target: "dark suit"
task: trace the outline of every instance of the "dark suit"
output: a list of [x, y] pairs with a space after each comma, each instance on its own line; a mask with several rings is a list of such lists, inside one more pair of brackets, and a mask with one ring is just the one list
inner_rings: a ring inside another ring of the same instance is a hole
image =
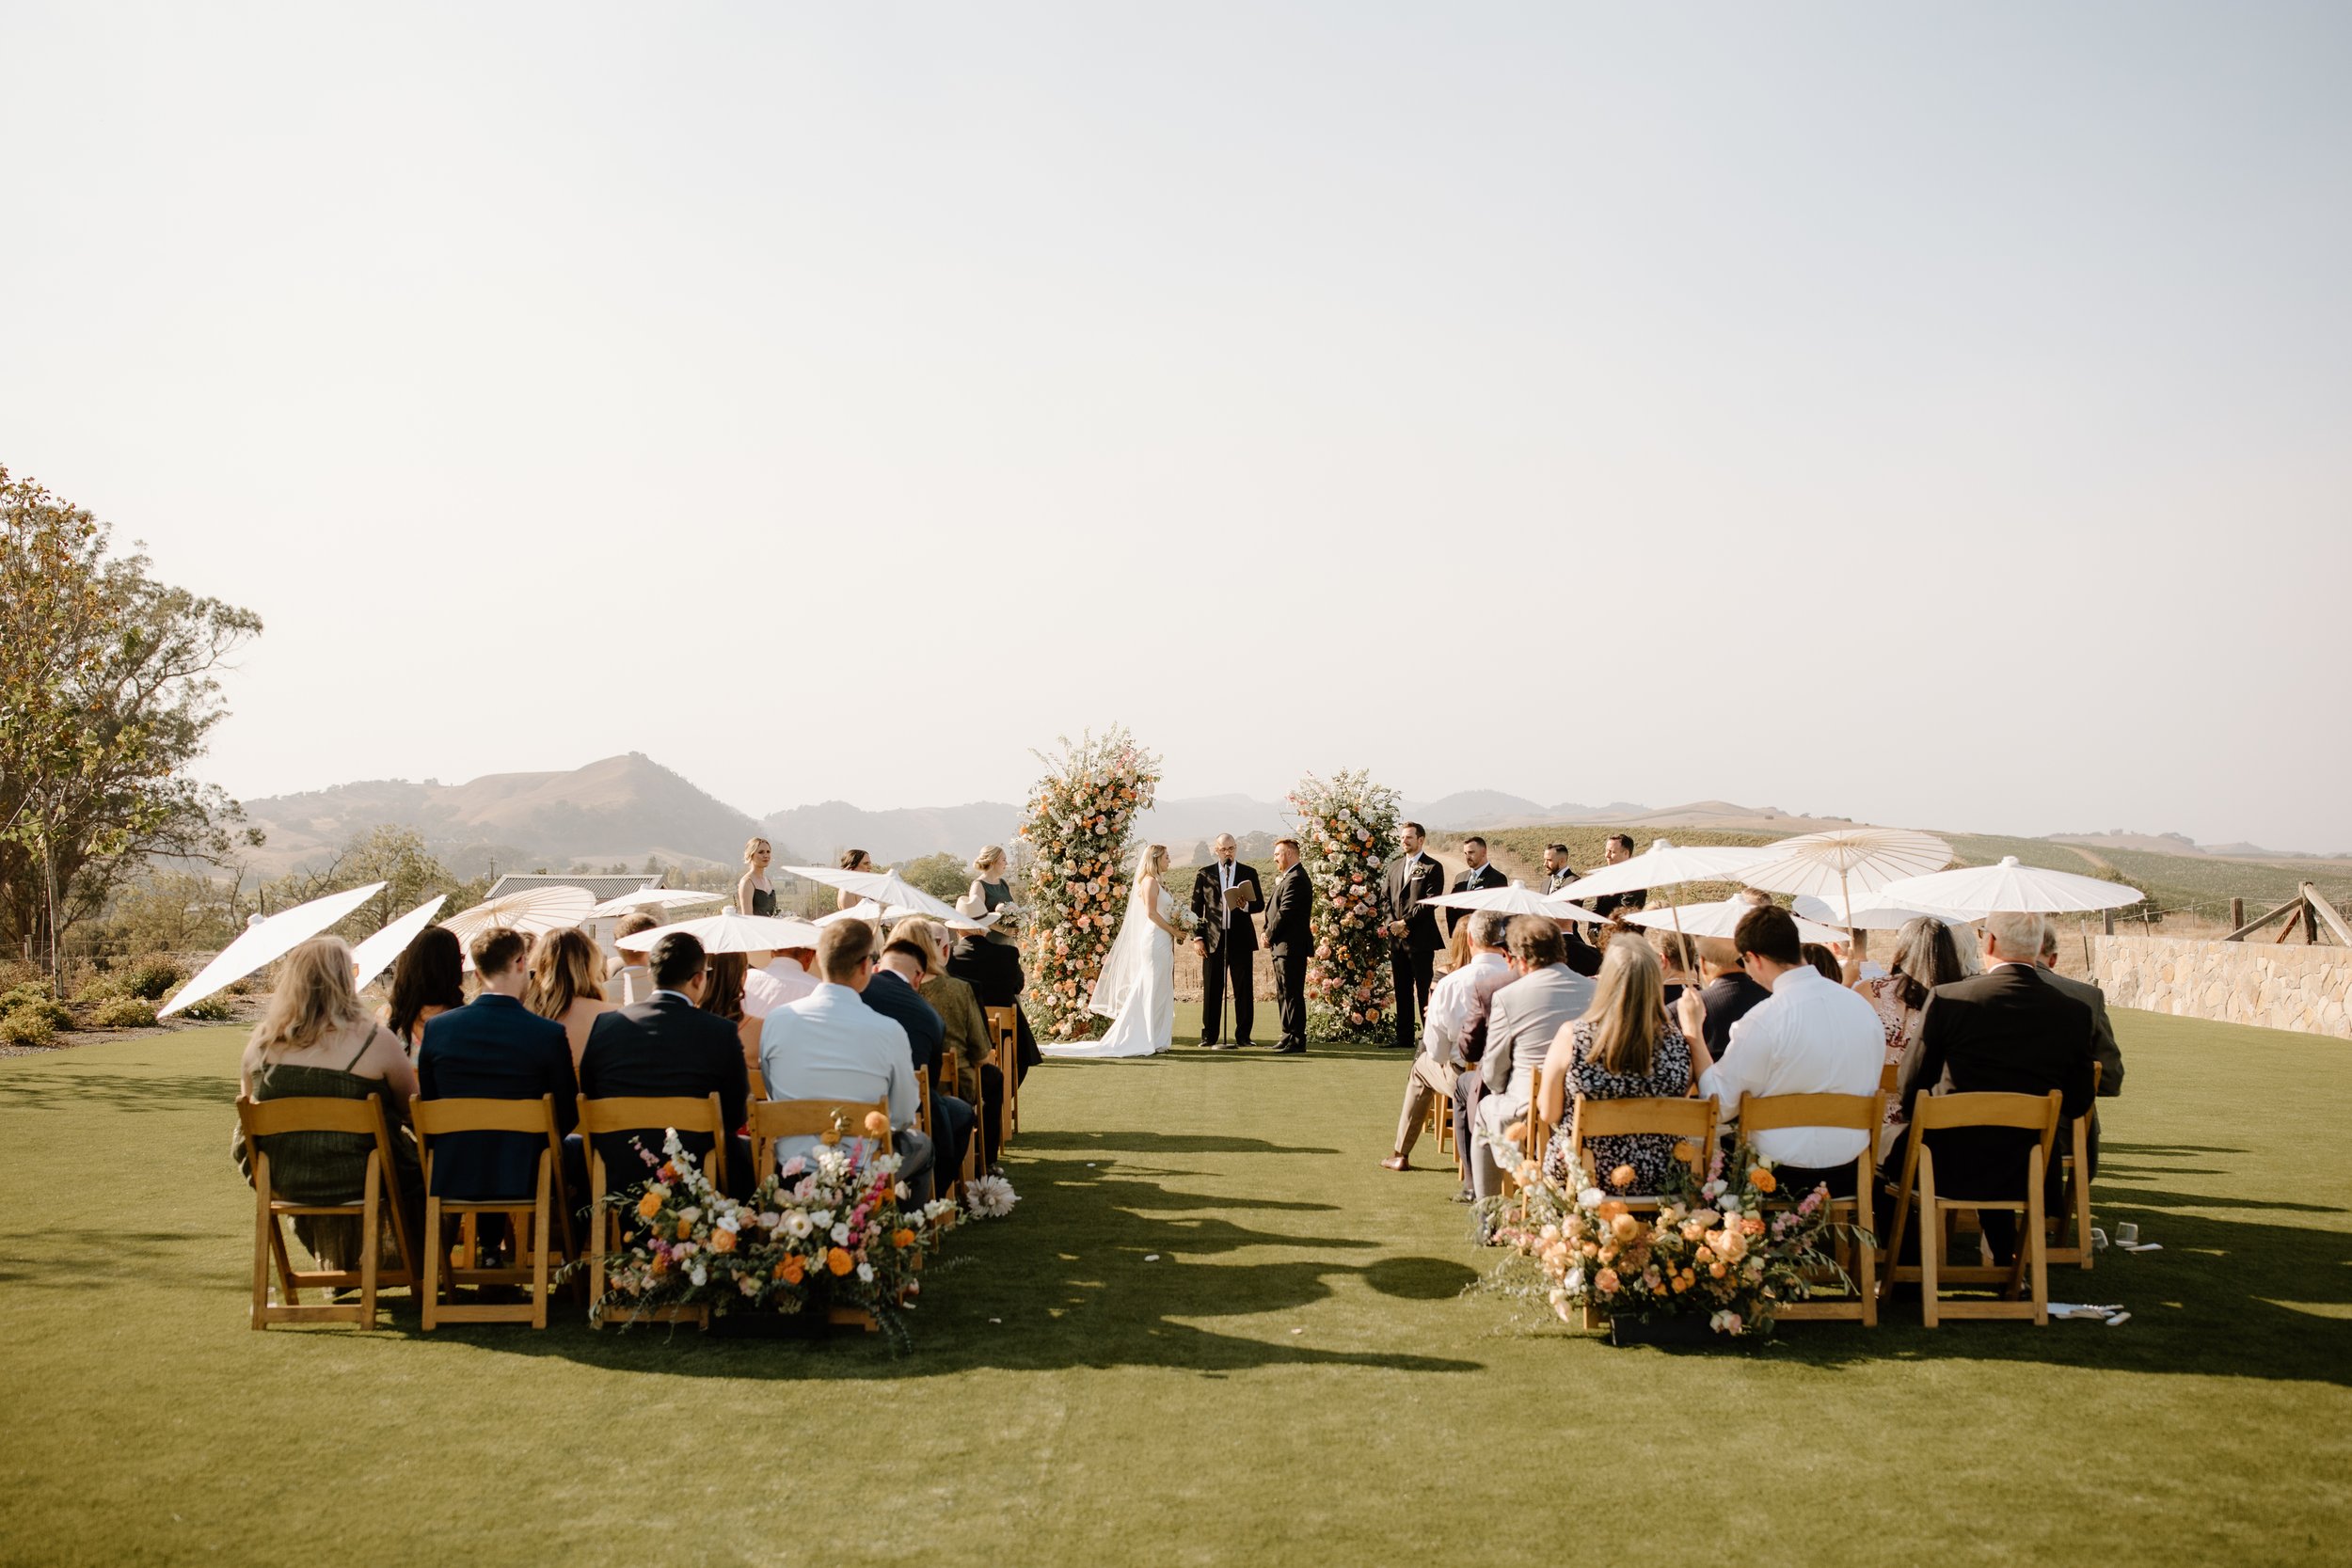
[[1279, 876], [1265, 913], [1265, 944], [1274, 967], [1281, 1047], [1304, 1049], [1307, 1032], [1307, 1010], [1304, 989], [1307, 965], [1313, 947], [1311, 926], [1312, 886], [1303, 864], [1295, 864]]
[[[564, 1025], [528, 1011], [517, 999], [486, 991], [469, 1004], [436, 1016], [426, 1022], [417, 1062], [421, 1099], [534, 1100], [552, 1094], [560, 1131], [568, 1133], [578, 1121], [577, 1082]], [[528, 1196], [534, 1192], [538, 1155], [548, 1148], [544, 1136], [497, 1132], [449, 1133], [434, 1140], [433, 1192], [440, 1197], [467, 1202]]]
[[1548, 894], [1559, 892], [1565, 884], [1576, 879], [1580, 874], [1570, 868], [1565, 867], [1559, 870], [1546, 873], [1545, 890]]
[[1250, 1044], [1254, 1014], [1254, 956], [1258, 937], [1250, 917], [1265, 909], [1255, 869], [1236, 861], [1231, 873], [1233, 887], [1248, 892], [1246, 906], [1227, 911], [1223, 901], [1219, 863], [1214, 861], [1196, 875], [1190, 908], [1198, 923], [1195, 934], [1204, 944], [1201, 1043], [1205, 1046], [1219, 1042], [1224, 996], [1230, 980], [1234, 1003], [1234, 1041], [1243, 1046]]
[[[2044, 982], [2034, 964], [2003, 963], [1984, 974], [1934, 988], [1922, 1017], [1918, 1042], [1904, 1063], [1898, 1093], [1908, 1114], [1919, 1096], [1947, 1079], [1951, 1093], [1992, 1092], [2042, 1095], [2058, 1089], [2064, 1117], [2086, 1115], [2092, 1102], [2091, 1009]], [[2024, 1196], [2025, 1153], [2037, 1139], [2026, 1130], [1955, 1128], [1930, 1134], [1938, 1197], [2014, 1199]], [[2005, 1259], [2014, 1243], [2012, 1215], [1989, 1211], [1981, 1216], [1987, 1239]], [[1888, 1179], [1899, 1180], [1902, 1150], [1899, 1149], [1888, 1160]]]
[[867, 1007], [901, 1024], [908, 1037], [913, 1067], [930, 1080], [940, 1149], [935, 1167], [949, 1181], [961, 1167], [964, 1153], [978, 1120], [972, 1104], [941, 1089], [940, 1066], [944, 1053], [945, 1024], [936, 1009], [905, 978], [887, 969], [878, 969], [861, 994]]
[[[1505, 887], [1508, 880], [1500, 869], [1490, 863], [1475, 870], [1467, 869], [1455, 878], [1448, 891], [1454, 894]], [[1450, 908], [1446, 911], [1445, 932], [1449, 942], [1459, 922], [1470, 914], [1470, 911]]]
[[1026, 981], [1017, 948], [984, 938], [959, 940], [949, 958], [946, 973], [971, 986], [983, 1008], [1012, 1007], [1016, 1015], [1016, 1081], [1043, 1060], [1019, 1000]]
[[1772, 991], [1740, 969], [1724, 973], [1699, 992], [1704, 1011], [1703, 1039], [1709, 1054], [1721, 1060], [1728, 1046], [1732, 1026], [1756, 1006], [1771, 997]]
[[1406, 929], [1401, 936], [1391, 937], [1391, 965], [1395, 994], [1394, 1018], [1397, 1049], [1415, 1050], [1419, 1042], [1419, 1020], [1425, 1011], [1433, 975], [1435, 954], [1444, 946], [1434, 908], [1424, 908], [1422, 900], [1442, 895], [1445, 880], [1441, 863], [1424, 853], [1414, 863], [1400, 856], [1383, 874], [1384, 915], [1388, 921], [1404, 920]]
[[[2045, 968], [2041, 972], [2043, 981], [2090, 1007], [2092, 1014], [2091, 1054], [2101, 1069], [2098, 1079], [2097, 1098], [2119, 1096], [2124, 1069], [2102, 990], [2090, 982], [2074, 979]], [[2100, 1125], [2098, 1113], [2094, 1104], [2087, 1132], [2087, 1153], [2091, 1174], [2095, 1175], [2099, 1153]]]
[[[677, 992], [659, 991], [650, 999], [598, 1017], [593, 1025], [580, 1066], [580, 1093], [588, 1098], [699, 1098], [719, 1094], [723, 1123], [731, 1131], [742, 1127], [748, 1115], [748, 1075], [742, 1046], [736, 1026], [719, 1014], [701, 1009]], [[605, 1161], [608, 1191], [627, 1190], [644, 1180], [650, 1169], [636, 1151], [641, 1145], [660, 1162], [661, 1130], [599, 1135], [596, 1148]], [[741, 1196], [753, 1186], [748, 1139], [730, 1138], [726, 1174], [728, 1190]], [[697, 1158], [710, 1147], [707, 1134], [681, 1134], [681, 1146]]]

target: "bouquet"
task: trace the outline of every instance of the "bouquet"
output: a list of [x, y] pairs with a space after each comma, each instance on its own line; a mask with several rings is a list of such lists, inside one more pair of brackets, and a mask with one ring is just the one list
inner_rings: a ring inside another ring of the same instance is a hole
[[[897, 1180], [901, 1159], [862, 1140], [847, 1145], [838, 1121], [818, 1147], [763, 1180], [749, 1201], [733, 1200], [712, 1186], [699, 1159], [685, 1152], [675, 1129], [665, 1132], [664, 1155], [645, 1181], [603, 1200], [622, 1217], [622, 1244], [606, 1258], [606, 1292], [590, 1306], [593, 1318], [633, 1323], [660, 1307], [705, 1306], [715, 1315], [746, 1308], [793, 1312], [812, 1305], [864, 1308], [901, 1349], [908, 1340], [901, 1307], [920, 1291], [915, 1274], [927, 1249], [935, 1248], [958, 1217], [954, 1202], [944, 1199], [907, 1209], [908, 1188]], [[974, 1207], [974, 1214], [1009, 1212], [1010, 1189], [999, 1205]], [[866, 1129], [877, 1138], [887, 1127]]]
[[1602, 1181], [1586, 1167], [1573, 1191], [1555, 1182], [1532, 1160], [1519, 1166], [1526, 1204], [1523, 1214], [1498, 1227], [1497, 1237], [1515, 1250], [1486, 1284], [1503, 1293], [1540, 1298], [1564, 1323], [1587, 1307], [1605, 1316], [1642, 1319], [1702, 1314], [1718, 1334], [1770, 1337], [1780, 1306], [1805, 1298], [1823, 1275], [1851, 1290], [1851, 1281], [1824, 1246], [1836, 1228], [1849, 1229], [1860, 1244], [1871, 1244], [1867, 1232], [1830, 1225], [1826, 1189], [1820, 1186], [1791, 1206], [1767, 1212], [1766, 1201], [1779, 1192], [1772, 1165], [1741, 1143], [1727, 1163], [1719, 1149], [1704, 1182], [1679, 1159], [1655, 1211], [1638, 1211], [1615, 1196], [1636, 1179], [1630, 1166], [1619, 1165]]

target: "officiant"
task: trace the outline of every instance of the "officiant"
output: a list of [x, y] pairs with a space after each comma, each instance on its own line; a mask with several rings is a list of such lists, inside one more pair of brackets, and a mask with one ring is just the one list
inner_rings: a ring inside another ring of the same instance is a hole
[[[1254, 956], [1259, 942], [1251, 917], [1265, 909], [1255, 868], [1237, 862], [1237, 843], [1231, 834], [1219, 834], [1213, 843], [1213, 861], [1197, 874], [1190, 907], [1196, 922], [1195, 940], [1202, 959], [1202, 1020], [1200, 1043], [1205, 1049], [1225, 1050], [1249, 1046], [1253, 1022]], [[1232, 1041], [1223, 1038], [1222, 1012], [1229, 981], [1232, 991], [1234, 1011]]]

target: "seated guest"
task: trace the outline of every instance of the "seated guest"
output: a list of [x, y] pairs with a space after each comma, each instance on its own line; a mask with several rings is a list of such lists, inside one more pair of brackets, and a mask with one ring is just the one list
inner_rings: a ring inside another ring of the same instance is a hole
[[1802, 960], [1812, 967], [1823, 977], [1841, 987], [1847, 983], [1842, 966], [1836, 953], [1828, 945], [1815, 942], [1801, 943]]
[[941, 923], [914, 917], [901, 920], [893, 932], [894, 941], [909, 941], [923, 949], [925, 977], [917, 990], [940, 1017], [944, 1028], [943, 1067], [947, 1093], [977, 1108], [982, 1164], [993, 1169], [997, 1150], [996, 1138], [1004, 1092], [1003, 1072], [993, 1060], [993, 1041], [982, 1008], [970, 984], [946, 973], [947, 930]]
[[[580, 1093], [589, 1098], [697, 1098], [718, 1094], [723, 1126], [732, 1131], [744, 1125], [748, 1101], [747, 1071], [736, 1030], [726, 1020], [699, 1006], [707, 987], [707, 957], [699, 941], [689, 933], [675, 930], [660, 937], [648, 955], [655, 989], [650, 998], [595, 1019], [580, 1068]], [[605, 1162], [608, 1192], [625, 1190], [640, 1183], [663, 1157], [662, 1129], [599, 1135], [596, 1148]], [[731, 1135], [725, 1160], [726, 1190], [737, 1196], [746, 1196], [752, 1188], [749, 1140]], [[707, 1133], [681, 1133], [681, 1145], [695, 1159], [705, 1155], [712, 1142]], [[651, 1166], [639, 1153], [641, 1148], [653, 1158]]]
[[[2038, 913], [1995, 913], [1984, 920], [1984, 974], [1940, 986], [1932, 993], [1921, 1022], [1919, 1049], [1906, 1058], [1899, 1092], [1908, 1111], [1919, 1095], [1931, 1092], [1994, 1092], [2040, 1095], [2060, 1091], [2062, 1117], [2084, 1116], [2092, 1106], [2092, 1014], [2089, 1006], [2045, 982], [2038, 964], [2045, 922]], [[1953, 1128], [1931, 1134], [1938, 1197], [2016, 1200], [2024, 1196], [2026, 1152], [2037, 1138], [2023, 1129]], [[1979, 1214], [1985, 1239], [2004, 1265], [2014, 1257], [2014, 1214], [1987, 1210]], [[1899, 1148], [1881, 1168], [1888, 1181], [1899, 1180], [1903, 1152]]]
[[[838, 859], [838, 868], [845, 871], [867, 872], [873, 869], [870, 858], [864, 849], [852, 848], [842, 852]], [[836, 905], [839, 910], [850, 910], [864, 901], [864, 895], [844, 890], [837, 890]]]
[[1738, 951], [1730, 939], [1704, 938], [1697, 941], [1701, 974], [1706, 983], [1699, 995], [1704, 1011], [1703, 1042], [1712, 1057], [1720, 1059], [1728, 1048], [1732, 1026], [1750, 1010], [1767, 998], [1771, 992], [1741, 970]]
[[1885, 966], [1865, 958], [1856, 962], [1853, 952], [1853, 943], [1850, 941], [1837, 941], [1828, 944], [1831, 952], [1841, 966], [1842, 982], [1851, 986], [1862, 981], [1883, 978], [1888, 972]]
[[465, 1005], [464, 949], [457, 937], [443, 927], [432, 926], [418, 933], [395, 960], [388, 1003], [378, 1018], [402, 1042], [412, 1061], [421, 1041], [424, 1022], [443, 1012]]
[[[1802, 958], [1795, 919], [1784, 910], [1767, 905], [1742, 916], [1732, 938], [1749, 974], [1772, 992], [1732, 1027], [1733, 1050], [1717, 1065], [1702, 1041], [1691, 1051], [1700, 1096], [1715, 1098], [1724, 1117], [1736, 1117], [1741, 1098], [1818, 1093], [1866, 1096], [1877, 1093], [1883, 1058], [1881, 1024], [1869, 1004]], [[1849, 1129], [1799, 1127], [1761, 1131], [1749, 1139], [1756, 1154], [1773, 1163], [1779, 1190], [1793, 1201], [1825, 1181], [1833, 1197], [1856, 1196], [1854, 1162], [1873, 1134]], [[1684, 1004], [1680, 1022], [1686, 1031], [1700, 1022], [1703, 1007], [1693, 997]]]
[[745, 974], [742, 1004], [746, 1016], [762, 1021], [774, 1009], [813, 992], [819, 981], [810, 970], [816, 957], [813, 946], [776, 950], [764, 966]]
[[521, 993], [523, 1006], [537, 1017], [554, 1021], [564, 1029], [575, 1072], [595, 1019], [618, 1006], [605, 1000], [603, 987], [595, 977], [602, 968], [601, 956], [591, 940], [578, 928], [556, 932], [539, 943], [532, 958], [529, 984]]
[[[1463, 1183], [1454, 1200], [1468, 1203], [1475, 1198], [1469, 1162], [1478, 1107], [1487, 1091], [1485, 1080], [1480, 1071], [1464, 1070], [1455, 1074], [1452, 1110], [1457, 1164], [1463, 1175]], [[1467, 1069], [1482, 1064], [1490, 1022], [1492, 998], [1520, 977], [1514, 970], [1494, 991], [1473, 996], [1465, 1011], [1458, 1037], [1457, 1052]], [[1564, 941], [1574, 941], [1568, 927], [1563, 925]]]
[[947, 1172], [959, 1171], [977, 1125], [977, 1113], [970, 1102], [946, 1092], [941, 1079], [945, 1046], [945, 1025], [936, 1010], [920, 994], [919, 988], [927, 975], [927, 956], [922, 946], [913, 941], [894, 940], [884, 945], [870, 982], [862, 994], [865, 1005], [898, 1021], [907, 1033], [914, 1069], [930, 1081], [933, 1116], [932, 1132], [939, 1143], [937, 1167]]
[[[1941, 986], [1965, 977], [1974, 971], [1949, 926], [1939, 920], [1923, 916], [1911, 919], [1897, 933], [1893, 972], [1879, 980], [1859, 982], [1853, 989], [1872, 1005], [1882, 1025], [1884, 1067], [1899, 1068], [1909, 1051], [1915, 1050], [1920, 1021], [1931, 991]], [[1881, 1154], [1894, 1148], [1906, 1122], [1900, 1097], [1889, 1094], [1886, 1125], [1881, 1136]]]
[[[761, 1066], [771, 1100], [816, 1099], [865, 1102], [886, 1101], [896, 1147], [902, 1159], [900, 1177], [917, 1202], [930, 1200], [933, 1152], [929, 1139], [914, 1125], [919, 1113], [919, 1098], [908, 1032], [893, 1018], [864, 1004], [863, 996], [876, 969], [874, 928], [855, 919], [825, 927], [816, 958], [820, 983], [810, 995], [772, 1011], [764, 1022]], [[820, 1143], [816, 1135], [779, 1139], [775, 1148], [780, 1169]], [[852, 1130], [843, 1146], [871, 1147]]]
[[604, 989], [605, 997], [617, 1006], [629, 1006], [649, 1000], [655, 988], [652, 973], [640, 950], [616, 946], [621, 938], [657, 929], [660, 924], [652, 914], [640, 911], [621, 916], [613, 929], [619, 964], [608, 977]]
[[1498, 1195], [1502, 1171], [1516, 1167], [1520, 1156], [1511, 1146], [1508, 1129], [1527, 1116], [1535, 1075], [1562, 1027], [1585, 1012], [1595, 994], [1595, 981], [1576, 974], [1564, 962], [1565, 946], [1555, 923], [1542, 916], [1515, 915], [1507, 928], [1509, 964], [1518, 978], [1493, 992], [1480, 1072], [1486, 1087], [1472, 1128], [1471, 1164], [1474, 1195], [1482, 1200]]
[[748, 963], [747, 955], [738, 952], [707, 954], [707, 985], [700, 1004], [703, 1009], [719, 1015], [736, 1027], [748, 1069], [756, 1064], [761, 1022], [749, 1017], [744, 1003]]
[[[1645, 939], [1625, 938], [1610, 944], [1599, 975], [1586, 986], [1582, 1012], [1557, 1025], [1546, 1045], [1542, 1112], [1557, 1124], [1544, 1153], [1544, 1167], [1553, 1180], [1576, 1187], [1581, 1180], [1567, 1164], [1572, 1130], [1571, 1094], [1589, 1100], [1683, 1097], [1690, 1086], [1692, 1059], [1684, 1035], [1665, 1014], [1658, 953]], [[1668, 1179], [1677, 1139], [1663, 1132], [1597, 1136], [1588, 1141], [1584, 1156], [1602, 1183], [1621, 1165], [1632, 1166], [1634, 1180], [1629, 1186], [1605, 1188], [1617, 1196], [1656, 1194]]]
[[[2102, 990], [2094, 984], [2063, 975], [2057, 971], [2058, 938], [2056, 927], [2046, 922], [2039, 963], [2044, 982], [2090, 1007], [2092, 1018], [2092, 1055], [2101, 1068], [2096, 1092], [2098, 1099], [2119, 1096], [2124, 1069]], [[2096, 1105], [2090, 1110], [2086, 1150], [2091, 1174], [2095, 1174], [2099, 1148], [2100, 1128]]]
[[[1018, 1005], [1026, 982], [1016, 943], [995, 940], [993, 934], [988, 937], [962, 936], [955, 943], [948, 957], [947, 973], [970, 984], [983, 1009], [1007, 1006], [1015, 1010], [1017, 1077], [1022, 1078], [1042, 1060], [1024, 1010]], [[986, 911], [976, 911], [961, 900], [957, 910], [971, 920]]]
[[[416, 1072], [395, 1035], [367, 1017], [355, 988], [356, 964], [351, 948], [339, 939], [322, 936], [296, 946], [280, 962], [265, 1013], [249, 1037], [240, 1061], [240, 1093], [256, 1102], [283, 1098], [378, 1099], [391, 1132], [394, 1163], [386, 1189], [405, 1210], [412, 1239], [421, 1223], [421, 1178], [405, 1109], [418, 1085]], [[326, 1205], [361, 1201], [369, 1159], [378, 1151], [371, 1134], [305, 1132], [272, 1135], [266, 1142], [271, 1183], [279, 1197], [297, 1203]], [[365, 1242], [356, 1216], [294, 1216], [296, 1237], [325, 1270], [357, 1269]], [[232, 1143], [232, 1156], [250, 1183], [251, 1161], [241, 1130]]]
[[[1468, 1063], [1462, 1053], [1462, 1031], [1475, 1004], [1486, 1001], [1516, 978], [1506, 948], [1510, 917], [1495, 911], [1477, 911], [1459, 926], [1454, 938], [1466, 949], [1463, 958], [1435, 984], [1424, 1018], [1421, 1048], [1410, 1066], [1393, 1153], [1381, 1163], [1386, 1169], [1405, 1171], [1433, 1100], [1452, 1101], [1457, 1077]], [[1466, 1160], [1457, 1142], [1457, 1163]]]
[[1648, 931], [1648, 938], [1659, 947], [1665, 1006], [1673, 1016], [1683, 992], [1687, 990], [1695, 992], [1699, 987], [1699, 968], [1696, 943], [1693, 939], [1670, 929]]
[[[596, 956], [592, 943], [578, 930], [560, 931], [539, 944], [539, 961], [526, 974], [523, 938], [509, 929], [492, 928], [474, 938], [469, 951], [481, 988], [469, 1005], [440, 1015], [427, 1024], [417, 1066], [422, 1099], [534, 1100], [552, 1094], [559, 1130], [568, 1134], [577, 1123], [579, 1090], [567, 1023], [527, 1005], [530, 992], [546, 996], [547, 955], [563, 952], [556, 988], [585, 979]], [[436, 1141], [433, 1192], [441, 1198], [470, 1201], [530, 1196], [534, 1191], [539, 1154], [547, 1148], [545, 1137], [505, 1131], [448, 1133]], [[592, 1019], [600, 1014], [601, 1003], [582, 998]]]

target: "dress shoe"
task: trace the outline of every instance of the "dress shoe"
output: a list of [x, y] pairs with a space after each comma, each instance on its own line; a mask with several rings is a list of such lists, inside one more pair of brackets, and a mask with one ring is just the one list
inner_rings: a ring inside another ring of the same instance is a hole
[[1273, 1047], [1271, 1053], [1285, 1054], [1304, 1054], [1307, 1048], [1302, 1044], [1284, 1044]]
[[1237, 1048], [1230, 1042], [1210, 1042], [1203, 1045], [1203, 1049], [1213, 1051], [1231, 1051]]

